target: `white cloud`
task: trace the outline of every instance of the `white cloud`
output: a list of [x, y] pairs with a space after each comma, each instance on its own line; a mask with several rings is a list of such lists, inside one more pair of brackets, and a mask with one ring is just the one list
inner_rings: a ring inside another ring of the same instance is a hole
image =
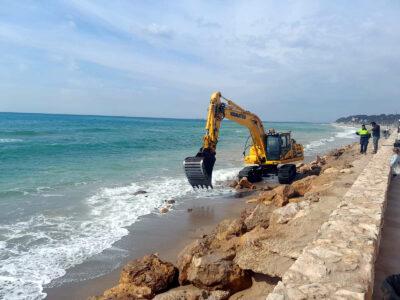
[[[400, 49], [400, 11], [398, 7], [372, 2], [358, 2], [343, 4], [322, 2], [260, 1], [207, 2], [203, 1], [155, 3], [151, 2], [131, 2], [67, 1], [55, 10], [54, 14], [59, 15], [59, 21], [50, 20], [44, 25], [48, 12], [37, 3], [33, 11], [44, 14], [39, 25], [4, 19], [0, 25], [0, 42], [12, 47], [42, 51], [46, 53], [50, 63], [64, 64], [68, 76], [80, 76], [78, 80], [89, 81], [84, 77], [81, 63], [95, 64], [110, 70], [108, 79], [98, 79], [103, 82], [96, 93], [105, 93], [115, 85], [120, 85], [113, 76], [114, 71], [123, 72], [130, 80], [136, 91], [143, 91], [143, 97], [163, 96], [163, 101], [175, 102], [177, 98], [189, 94], [195, 95], [194, 106], [202, 109], [207, 101], [204, 97], [216, 89], [221, 89], [233, 98], [240, 99], [265, 116], [280, 115], [290, 119], [306, 119], [307, 112], [300, 114], [296, 106], [286, 105], [292, 103], [312, 103], [322, 116], [313, 116], [314, 120], [333, 117], [331, 113], [324, 110], [336, 109], [338, 115], [345, 113], [346, 109], [333, 104], [350, 98], [355, 103], [373, 103], [377, 98], [386, 99], [381, 108], [387, 110], [395, 106], [390, 96], [400, 95], [396, 83], [400, 60], [397, 54]], [[155, 87], [148, 90], [136, 88], [140, 85]], [[386, 81], [376, 89], [376, 80]], [[154, 115], [166, 113], [154, 111]]]

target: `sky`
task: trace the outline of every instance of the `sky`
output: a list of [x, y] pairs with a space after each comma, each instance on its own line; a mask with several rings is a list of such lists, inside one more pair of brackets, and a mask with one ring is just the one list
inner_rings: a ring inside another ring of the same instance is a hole
[[354, 114], [400, 113], [400, 1], [340, 1], [266, 1], [101, 1], [72, 0], [68, 1], [28, 1], [0, 0], [0, 111], [192, 118], [205, 118], [210, 95], [216, 90], [267, 121], [295, 121], [330, 122], [339, 117]]

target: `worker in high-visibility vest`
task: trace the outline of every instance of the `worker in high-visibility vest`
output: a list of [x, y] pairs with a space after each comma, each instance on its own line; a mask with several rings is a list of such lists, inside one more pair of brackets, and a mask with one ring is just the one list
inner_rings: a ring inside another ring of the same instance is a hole
[[360, 153], [365, 154], [367, 150], [369, 139], [371, 136], [370, 132], [367, 130], [365, 125], [363, 124], [361, 129], [356, 132], [356, 134], [360, 136]]

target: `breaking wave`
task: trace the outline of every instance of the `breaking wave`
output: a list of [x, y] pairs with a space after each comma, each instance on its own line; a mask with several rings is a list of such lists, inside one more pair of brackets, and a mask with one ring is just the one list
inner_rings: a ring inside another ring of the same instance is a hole
[[2, 262], [0, 269], [0, 299], [42, 299], [47, 296], [43, 291], [43, 287], [55, 279], [65, 275], [67, 269], [83, 262], [90, 257], [103, 251], [129, 233], [127, 227], [136, 222], [141, 216], [153, 213], [158, 213], [158, 208], [164, 205], [165, 200], [174, 199], [191, 198], [212, 197], [232, 193], [230, 189], [224, 187], [222, 182], [234, 178], [238, 172], [238, 168], [215, 170], [213, 181], [215, 188], [211, 190], [193, 190], [184, 177], [174, 178], [159, 178], [158, 180], [132, 184], [124, 186], [103, 188], [88, 198], [84, 199], [84, 203], [88, 211], [84, 217], [51, 216], [43, 214], [33, 216], [28, 220], [8, 225], [0, 225], [0, 233], [4, 238], [0, 245], [0, 258]]

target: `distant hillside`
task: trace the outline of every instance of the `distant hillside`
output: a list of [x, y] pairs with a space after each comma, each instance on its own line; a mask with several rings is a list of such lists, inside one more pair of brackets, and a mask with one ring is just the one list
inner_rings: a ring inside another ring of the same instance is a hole
[[369, 124], [373, 121], [374, 121], [379, 124], [384, 125], [398, 125], [400, 118], [400, 114], [393, 114], [385, 115], [387, 114], [382, 114], [380, 115], [354, 115], [346, 117], [343, 117], [336, 120], [336, 123], [343, 123], [350, 124], [348, 123], [357, 124]]

